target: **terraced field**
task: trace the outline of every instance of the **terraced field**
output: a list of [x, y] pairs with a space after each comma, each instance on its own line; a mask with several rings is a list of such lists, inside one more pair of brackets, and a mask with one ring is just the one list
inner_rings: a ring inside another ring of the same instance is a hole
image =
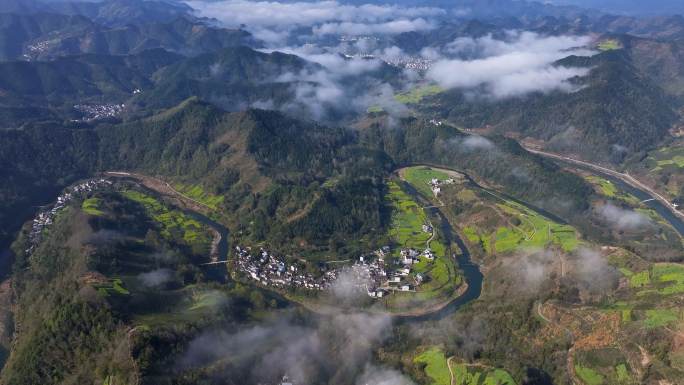
[[174, 186], [174, 189], [181, 194], [185, 196], [208, 206], [214, 209], [224, 200], [224, 196], [215, 196], [204, 191], [200, 186], [196, 185], [185, 185], [179, 184]]
[[562, 249], [568, 251], [575, 250], [584, 243], [578, 240], [575, 229], [570, 226], [557, 224], [537, 213], [521, 205], [510, 201], [503, 204], [497, 204], [498, 211], [516, 216], [520, 221], [520, 225], [516, 227], [512, 225], [505, 227], [499, 227], [496, 231], [495, 244], [491, 243], [492, 236], [488, 234], [478, 234], [474, 227], [467, 227], [462, 230], [470, 243], [479, 242], [487, 252], [492, 252], [492, 245], [497, 252], [521, 249], [540, 249], [546, 247], [550, 242], [561, 245]]
[[126, 198], [142, 204], [145, 208], [148, 214], [162, 228], [161, 235], [171, 238], [178, 242], [184, 242], [190, 244], [200, 243], [209, 245], [212, 241], [213, 237], [211, 233], [191, 217], [178, 210], [170, 209], [155, 199], [137, 191], [131, 190], [123, 190], [119, 193]]
[[95, 198], [91, 198], [84, 201], [82, 207], [83, 211], [91, 215], [99, 216], [104, 214], [104, 212], [103, 212], [98, 209], [100, 204], [99, 199]]

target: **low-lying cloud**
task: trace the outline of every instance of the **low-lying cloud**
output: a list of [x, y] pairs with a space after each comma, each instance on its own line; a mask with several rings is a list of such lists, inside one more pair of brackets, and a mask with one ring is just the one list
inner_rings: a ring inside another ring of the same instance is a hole
[[[188, 5], [195, 9], [198, 16], [218, 19], [226, 27], [238, 27], [244, 24], [249, 31], [256, 32], [255, 36], [269, 41], [282, 40], [285, 32], [296, 28], [313, 27], [314, 35], [339, 34], [359, 35], [364, 34], [394, 34], [403, 32], [433, 29], [436, 25], [432, 18], [446, 16], [446, 11], [432, 7], [404, 7], [396, 5], [383, 5], [365, 4], [359, 6], [344, 4], [334, 1], [281, 3], [281, 2], [234, 0], [216, 2], [196, 1], [187, 1]], [[275, 31], [277, 35], [266, 36], [265, 30]]]
[[607, 202], [606, 204], [600, 207], [599, 212], [601, 216], [614, 223], [616, 227], [625, 230], [635, 230], [646, 227], [650, 227], [654, 225], [652, 221], [641, 213], [633, 210], [620, 208], [616, 206], [611, 202]]
[[[300, 321], [295, 322], [286, 315], [280, 315], [272, 319], [266, 324], [229, 332], [218, 330], [206, 332], [190, 342], [186, 351], [178, 360], [177, 366], [181, 368], [205, 366], [220, 360], [233, 359], [236, 365], [246, 365], [253, 374], [255, 382], [262, 382], [286, 374], [296, 383], [307, 383], [314, 367], [326, 367], [326, 376], [343, 375], [351, 381], [358, 376], [357, 384], [379, 385], [390, 384], [411, 385], [412, 382], [404, 378], [398, 371], [375, 367], [370, 364], [373, 346], [389, 336], [391, 329], [391, 316], [384, 314], [353, 313], [321, 318], [312, 315], [303, 326]], [[364, 371], [359, 374], [361, 367]]]
[[154, 287], [171, 280], [173, 276], [173, 271], [168, 268], [160, 268], [149, 272], [140, 274], [139, 278], [141, 281], [143, 286], [148, 287]]
[[554, 91], [572, 92], [579, 88], [567, 80], [574, 77], [586, 75], [590, 69], [574, 67], [554, 66], [553, 63], [570, 55], [589, 56], [595, 53], [585, 47], [591, 42], [591, 37], [581, 36], [543, 36], [530, 32], [509, 32], [507, 40], [498, 40], [490, 36], [475, 39], [471, 38], [460, 38], [440, 49], [423, 49], [422, 56], [436, 61], [434, 65], [427, 73], [427, 77], [440, 83], [443, 88], [463, 88], [490, 98], [505, 98], [525, 95], [534, 92], [548, 93]]

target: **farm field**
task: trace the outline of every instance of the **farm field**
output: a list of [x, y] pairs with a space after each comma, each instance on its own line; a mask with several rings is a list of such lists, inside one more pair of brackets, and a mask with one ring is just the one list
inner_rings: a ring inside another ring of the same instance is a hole
[[432, 178], [437, 178], [440, 182], [451, 178], [450, 176], [440, 171], [419, 167], [411, 167], [406, 172], [406, 180], [420, 192], [427, 197], [433, 196], [430, 186], [425, 182], [432, 180]]
[[224, 200], [224, 196], [215, 196], [205, 192], [200, 186], [196, 185], [185, 185], [179, 184], [174, 186], [174, 189], [183, 195], [187, 197], [202, 203], [214, 209]]
[[612, 50], [617, 50], [622, 48], [619, 44], [619, 42], [615, 40], [606, 40], [598, 44], [598, 49], [603, 51]]
[[416, 362], [426, 363], [425, 373], [435, 381], [431, 385], [450, 385], [451, 381], [451, 375], [447, 364], [447, 360], [442, 352], [435, 349], [433, 350], [427, 350], [413, 360]]
[[601, 190], [602, 194], [610, 198], [615, 198], [623, 200], [631, 204], [638, 205], [642, 202], [639, 199], [630, 194], [621, 191], [617, 187], [607, 180], [599, 177], [590, 176], [584, 178], [598, 186]]
[[[498, 210], [513, 215], [519, 219], [520, 223], [517, 227], [510, 226], [497, 228], [495, 240], [493, 246], [491, 240], [493, 235], [478, 233], [474, 226], [466, 227], [462, 230], [470, 243], [479, 242], [487, 252], [492, 252], [492, 245], [497, 252], [502, 252], [519, 249], [538, 249], [546, 247], [550, 242], [561, 245], [562, 249], [568, 251], [575, 250], [584, 243], [578, 240], [575, 229], [570, 226], [558, 224], [523, 206], [511, 201], [502, 204], [497, 204]], [[549, 239], [549, 232], [552, 237]]]
[[433, 95], [441, 92], [441, 88], [437, 85], [433, 85], [428, 87], [419, 89], [415, 89], [407, 93], [400, 93], [395, 96], [395, 98], [398, 102], [406, 104], [411, 103], [419, 103], [425, 96], [429, 95]]
[[89, 198], [83, 202], [82, 207], [83, 211], [91, 215], [99, 216], [105, 213], [103, 212], [98, 209], [100, 203], [98, 198]]
[[131, 293], [123, 287], [122, 279], [114, 279], [108, 284], [95, 284], [91, 285], [97, 290], [98, 295], [105, 297], [120, 295], [127, 296]]
[[170, 209], [155, 199], [137, 191], [131, 190], [123, 190], [119, 193], [126, 198], [142, 204], [145, 208], [147, 212], [162, 229], [161, 234], [171, 238], [178, 242], [184, 242], [190, 244], [199, 243], [210, 244], [213, 237], [210, 232], [205, 229], [195, 220], [191, 217], [178, 210]]
[[427, 240], [430, 238], [430, 234], [422, 231], [422, 224], [428, 222], [423, 211], [414, 200], [413, 200], [405, 193], [401, 189], [395, 182], [388, 182], [389, 193], [385, 199], [392, 204], [395, 209], [393, 216], [392, 228], [390, 235], [396, 237], [397, 242], [404, 247], [413, 247], [425, 250]]
[[510, 374], [503, 370], [490, 368], [478, 365], [453, 364], [452, 362], [451, 366], [453, 374], [453, 385], [514, 385], [515, 381]]
[[[446, 256], [446, 247], [442, 243], [432, 240], [429, 245], [431, 251], [435, 257], [434, 261], [423, 257], [418, 258], [419, 262], [410, 266], [412, 272], [404, 279], [415, 286], [415, 292], [396, 292], [386, 302], [389, 312], [399, 312], [426, 305], [420, 300], [437, 299], [444, 299], [454, 295], [454, 288], [461, 284], [462, 280], [457, 275], [455, 266], [452, 260]], [[392, 226], [389, 235], [395, 239], [399, 245], [395, 251], [395, 257], [403, 249], [414, 248], [421, 252], [428, 247], [427, 241], [432, 237], [430, 233], [422, 231], [422, 225], [430, 222], [424, 212], [412, 198], [400, 188], [397, 183], [390, 181], [388, 185], [388, 193], [385, 200], [394, 208]], [[426, 274], [427, 282], [421, 285], [415, 285], [414, 276], [419, 273]]]

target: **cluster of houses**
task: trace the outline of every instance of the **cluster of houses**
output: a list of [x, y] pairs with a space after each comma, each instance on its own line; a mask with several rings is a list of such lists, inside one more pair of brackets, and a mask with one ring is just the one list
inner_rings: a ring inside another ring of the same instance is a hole
[[75, 109], [85, 115], [81, 120], [73, 120], [76, 121], [84, 121], [86, 122], [101, 118], [110, 117], [115, 117], [119, 115], [123, 110], [125, 106], [124, 104], [115, 104], [93, 105], [85, 105], [79, 104], [74, 106]]
[[60, 43], [62, 39], [57, 39], [53, 40], [40, 42], [36, 44], [30, 45], [27, 46], [27, 49], [32, 52], [43, 52]]
[[437, 178], [433, 177], [430, 181], [426, 181], [427, 184], [431, 186], [432, 191], [435, 195], [436, 196], [440, 194], [441, 194], [441, 189], [440, 184], [449, 185], [455, 184], [455, 180], [452, 178], [450, 178], [440, 182]]
[[56, 214], [65, 207], [70, 200], [76, 195], [83, 194], [108, 185], [112, 185], [114, 182], [100, 178], [99, 180], [92, 180], [75, 186], [72, 190], [63, 192], [57, 199], [57, 202], [51, 210], [39, 213], [37, 217], [34, 219], [31, 230], [28, 236], [31, 244], [30, 248], [26, 250], [26, 254], [32, 254], [35, 250], [36, 246], [40, 241], [41, 235], [46, 228], [53, 224]]
[[259, 252], [252, 256], [250, 248], [237, 246], [235, 265], [237, 269], [253, 279], [258, 281], [264, 285], [282, 288], [286, 286], [295, 286], [308, 289], [321, 290], [325, 290], [331, 288], [331, 282], [338, 278], [338, 271], [329, 271], [322, 269], [322, 277], [317, 279], [309, 274], [300, 270], [294, 265], [287, 266], [285, 262], [267, 251], [266, 249], [260, 248]]
[[415, 58], [405, 57], [401, 58], [389, 57], [380, 57], [380, 59], [390, 65], [401, 68], [408, 68], [421, 71], [430, 69], [434, 65], [434, 61], [429, 59]]
[[[422, 252], [414, 248], [402, 249], [400, 253], [401, 258], [393, 258], [388, 245], [374, 252], [377, 258], [369, 258], [362, 254], [353, 265], [345, 265], [335, 270], [321, 269], [321, 276], [317, 278], [303, 271], [294, 265], [288, 265], [281, 259], [270, 253], [262, 247], [253, 256], [249, 247], [236, 246], [235, 267], [251, 278], [265, 285], [280, 288], [291, 286], [314, 290], [329, 290], [335, 285], [344, 285], [342, 289], [351, 291], [362, 292], [373, 298], [383, 298], [391, 291], [415, 291], [414, 283], [408, 278], [411, 273], [411, 265], [418, 262], [420, 256], [434, 261], [435, 255], [428, 249]], [[418, 285], [427, 281], [428, 277], [424, 274], [418, 273], [413, 276], [413, 281]], [[392, 259], [391, 267], [384, 261]]]
[[430, 123], [437, 126], [441, 126], [443, 123], [442, 121], [438, 121], [434, 119], [430, 120], [429, 123]]

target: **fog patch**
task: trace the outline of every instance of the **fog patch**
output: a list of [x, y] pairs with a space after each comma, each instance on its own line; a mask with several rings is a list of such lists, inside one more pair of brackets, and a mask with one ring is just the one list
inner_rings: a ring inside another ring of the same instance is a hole
[[549, 93], [554, 91], [573, 92], [580, 88], [567, 80], [574, 77], [586, 75], [590, 69], [573, 67], [553, 66], [554, 62], [571, 55], [590, 56], [596, 53], [587, 48], [592, 39], [585, 36], [544, 36], [531, 32], [509, 32], [506, 40], [496, 40], [490, 35], [479, 38], [460, 38], [438, 50], [425, 48], [421, 53], [423, 57], [437, 61], [427, 73], [427, 77], [440, 83], [443, 88], [463, 88], [479, 96], [496, 99], [520, 96], [535, 92]]
[[168, 268], [160, 268], [149, 272], [140, 274], [139, 278], [141, 282], [144, 287], [155, 287], [161, 284], [172, 280], [173, 276], [173, 271]]
[[554, 265], [560, 257], [558, 254], [550, 250], [538, 250], [520, 255], [517, 259], [510, 261], [505, 261], [504, 266], [514, 275], [516, 284], [515, 289], [524, 291], [533, 292], [538, 291], [544, 281], [549, 277]]
[[[267, 324], [245, 328], [238, 331], [217, 330], [205, 332], [190, 342], [186, 351], [177, 361], [177, 367], [184, 368], [207, 366], [219, 360], [232, 360], [237, 365], [245, 365], [253, 374], [255, 382], [266, 382], [287, 374], [293, 381], [306, 383], [313, 366], [344, 373], [352, 382], [356, 376], [364, 384], [413, 384], [403, 378], [399, 372], [376, 368], [368, 364], [373, 346], [387, 338], [391, 331], [392, 320], [390, 315], [361, 313], [341, 314], [331, 317], [318, 316], [311, 314], [305, 321], [292, 319], [294, 312], [279, 315], [269, 320]], [[387, 374], [386, 378], [394, 382], [373, 382], [380, 380], [379, 374]], [[359, 375], [359, 369], [365, 366], [364, 372]]]
[[598, 213], [607, 220], [614, 223], [615, 227], [624, 230], [635, 230], [647, 227], [653, 227], [654, 225], [653, 221], [641, 213], [630, 209], [625, 209], [615, 206], [612, 202], [608, 202], [599, 208]]
[[380, 368], [368, 365], [366, 365], [363, 372], [360, 377], [356, 382], [356, 385], [413, 385], [414, 382], [403, 376], [398, 370]]

